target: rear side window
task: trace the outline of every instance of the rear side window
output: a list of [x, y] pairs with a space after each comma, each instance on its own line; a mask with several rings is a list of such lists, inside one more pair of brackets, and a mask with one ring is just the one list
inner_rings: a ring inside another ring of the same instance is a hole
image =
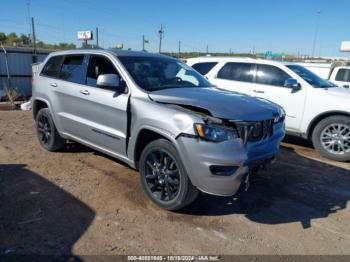
[[45, 65], [41, 73], [42, 75], [52, 77], [58, 77], [59, 71], [61, 66], [62, 58], [64, 57], [60, 56], [53, 56], [55, 57], [51, 57]]
[[337, 81], [350, 82], [350, 70], [348, 69], [340, 69], [337, 74], [335, 80]]
[[292, 78], [289, 75], [279, 68], [274, 66], [268, 65], [258, 64], [257, 67], [256, 79], [256, 83], [266, 85], [279, 86], [283, 87], [286, 79]]
[[234, 63], [231, 62], [227, 63], [223, 66], [218, 73], [217, 78], [245, 82], [251, 82], [253, 81], [254, 73], [254, 64], [248, 63]]
[[205, 75], [218, 63], [216, 62], [204, 62], [200, 63], [197, 63], [192, 65], [192, 69], [193, 68], [200, 73], [200, 74]]
[[76, 83], [84, 84], [84, 68], [83, 63], [84, 59], [84, 55], [75, 55], [73, 56], [66, 56], [62, 65], [59, 76], [60, 79]]

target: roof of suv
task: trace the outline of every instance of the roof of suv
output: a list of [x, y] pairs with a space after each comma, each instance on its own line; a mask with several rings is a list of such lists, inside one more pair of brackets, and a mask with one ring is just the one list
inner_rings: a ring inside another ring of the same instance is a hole
[[127, 50], [111, 49], [107, 50], [103, 49], [70, 49], [72, 50], [57, 51], [50, 54], [53, 55], [58, 55], [79, 54], [87, 54], [85, 53], [92, 54], [106, 54], [106, 53], [118, 56], [123, 56], [148, 57], [156, 57], [173, 58], [171, 57], [156, 53], [150, 53], [143, 51], [131, 51]]
[[261, 64], [278, 65], [287, 65], [294, 64], [291, 62], [284, 62], [272, 60], [260, 59], [256, 59], [248, 57], [220, 57], [212, 56], [214, 57], [207, 56], [209, 57], [199, 57], [186, 59], [188, 64], [193, 64], [203, 62], [252, 62]]

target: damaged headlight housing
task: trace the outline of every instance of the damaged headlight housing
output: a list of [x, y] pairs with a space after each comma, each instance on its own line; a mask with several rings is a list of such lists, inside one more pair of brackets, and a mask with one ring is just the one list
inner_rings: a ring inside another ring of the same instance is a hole
[[195, 124], [195, 129], [199, 137], [200, 138], [204, 140], [215, 142], [219, 142], [236, 139], [240, 137], [239, 136], [236, 130], [226, 127], [219, 126], [215, 125], [201, 124]]
[[279, 115], [274, 118], [274, 123], [277, 123], [284, 120], [286, 115], [286, 113], [284, 109], [282, 108], [284, 107], [279, 107], [279, 111], [278, 113]]

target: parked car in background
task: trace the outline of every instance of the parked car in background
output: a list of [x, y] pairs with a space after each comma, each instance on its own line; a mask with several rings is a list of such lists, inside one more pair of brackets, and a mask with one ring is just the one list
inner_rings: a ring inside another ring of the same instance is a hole
[[330, 81], [338, 86], [346, 88], [349, 88], [350, 86], [350, 66], [340, 66], [334, 68], [329, 78]]
[[121, 160], [139, 170], [142, 185], [147, 195], [158, 205], [169, 210], [177, 210], [191, 203], [198, 195], [198, 191], [225, 196], [235, 194], [243, 181], [248, 181], [249, 174], [274, 159], [284, 134], [284, 111], [280, 106], [266, 101], [248, 96], [216, 89], [202, 76], [190, 67], [176, 59], [165, 56], [143, 52], [95, 50], [91, 49], [54, 52], [37, 68], [33, 81], [33, 110], [39, 142], [47, 150], [54, 151], [64, 147], [67, 139], [81, 143]]
[[215, 57], [204, 57], [200, 58], [187, 59], [187, 63], [194, 68], [207, 77], [211, 83], [215, 84], [218, 88], [228, 90], [234, 91], [269, 100], [282, 106], [286, 112], [286, 127], [287, 133], [305, 138], [311, 140], [315, 148], [324, 156], [330, 159], [341, 161], [350, 161], [350, 90], [338, 87], [330, 82], [319, 77], [307, 69], [299, 65], [291, 63], [284, 63], [268, 60], [245, 58]]
[[340, 87], [349, 88], [350, 84], [350, 67], [348, 62], [337, 62], [333, 63], [296, 63], [308, 69], [320, 77], [328, 80]]

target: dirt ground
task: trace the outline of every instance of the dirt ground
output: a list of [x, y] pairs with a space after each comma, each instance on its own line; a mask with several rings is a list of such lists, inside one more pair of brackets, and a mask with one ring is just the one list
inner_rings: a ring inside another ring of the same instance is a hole
[[68, 147], [64, 152], [50, 153], [40, 147], [36, 138], [31, 112], [11, 111], [0, 111], [0, 254], [10, 253], [21, 254], [72, 254], [77, 255], [100, 254], [309, 254], [350, 254], [350, 209], [347, 205], [350, 198], [350, 163], [339, 163], [323, 159], [305, 141], [288, 138], [283, 144], [277, 162], [268, 170], [260, 173], [253, 178], [248, 192], [243, 193], [236, 197], [222, 198], [202, 194], [195, 203], [180, 212], [168, 212], [158, 208], [147, 199], [140, 186], [138, 173], [115, 160], [83, 146], [75, 144]]

